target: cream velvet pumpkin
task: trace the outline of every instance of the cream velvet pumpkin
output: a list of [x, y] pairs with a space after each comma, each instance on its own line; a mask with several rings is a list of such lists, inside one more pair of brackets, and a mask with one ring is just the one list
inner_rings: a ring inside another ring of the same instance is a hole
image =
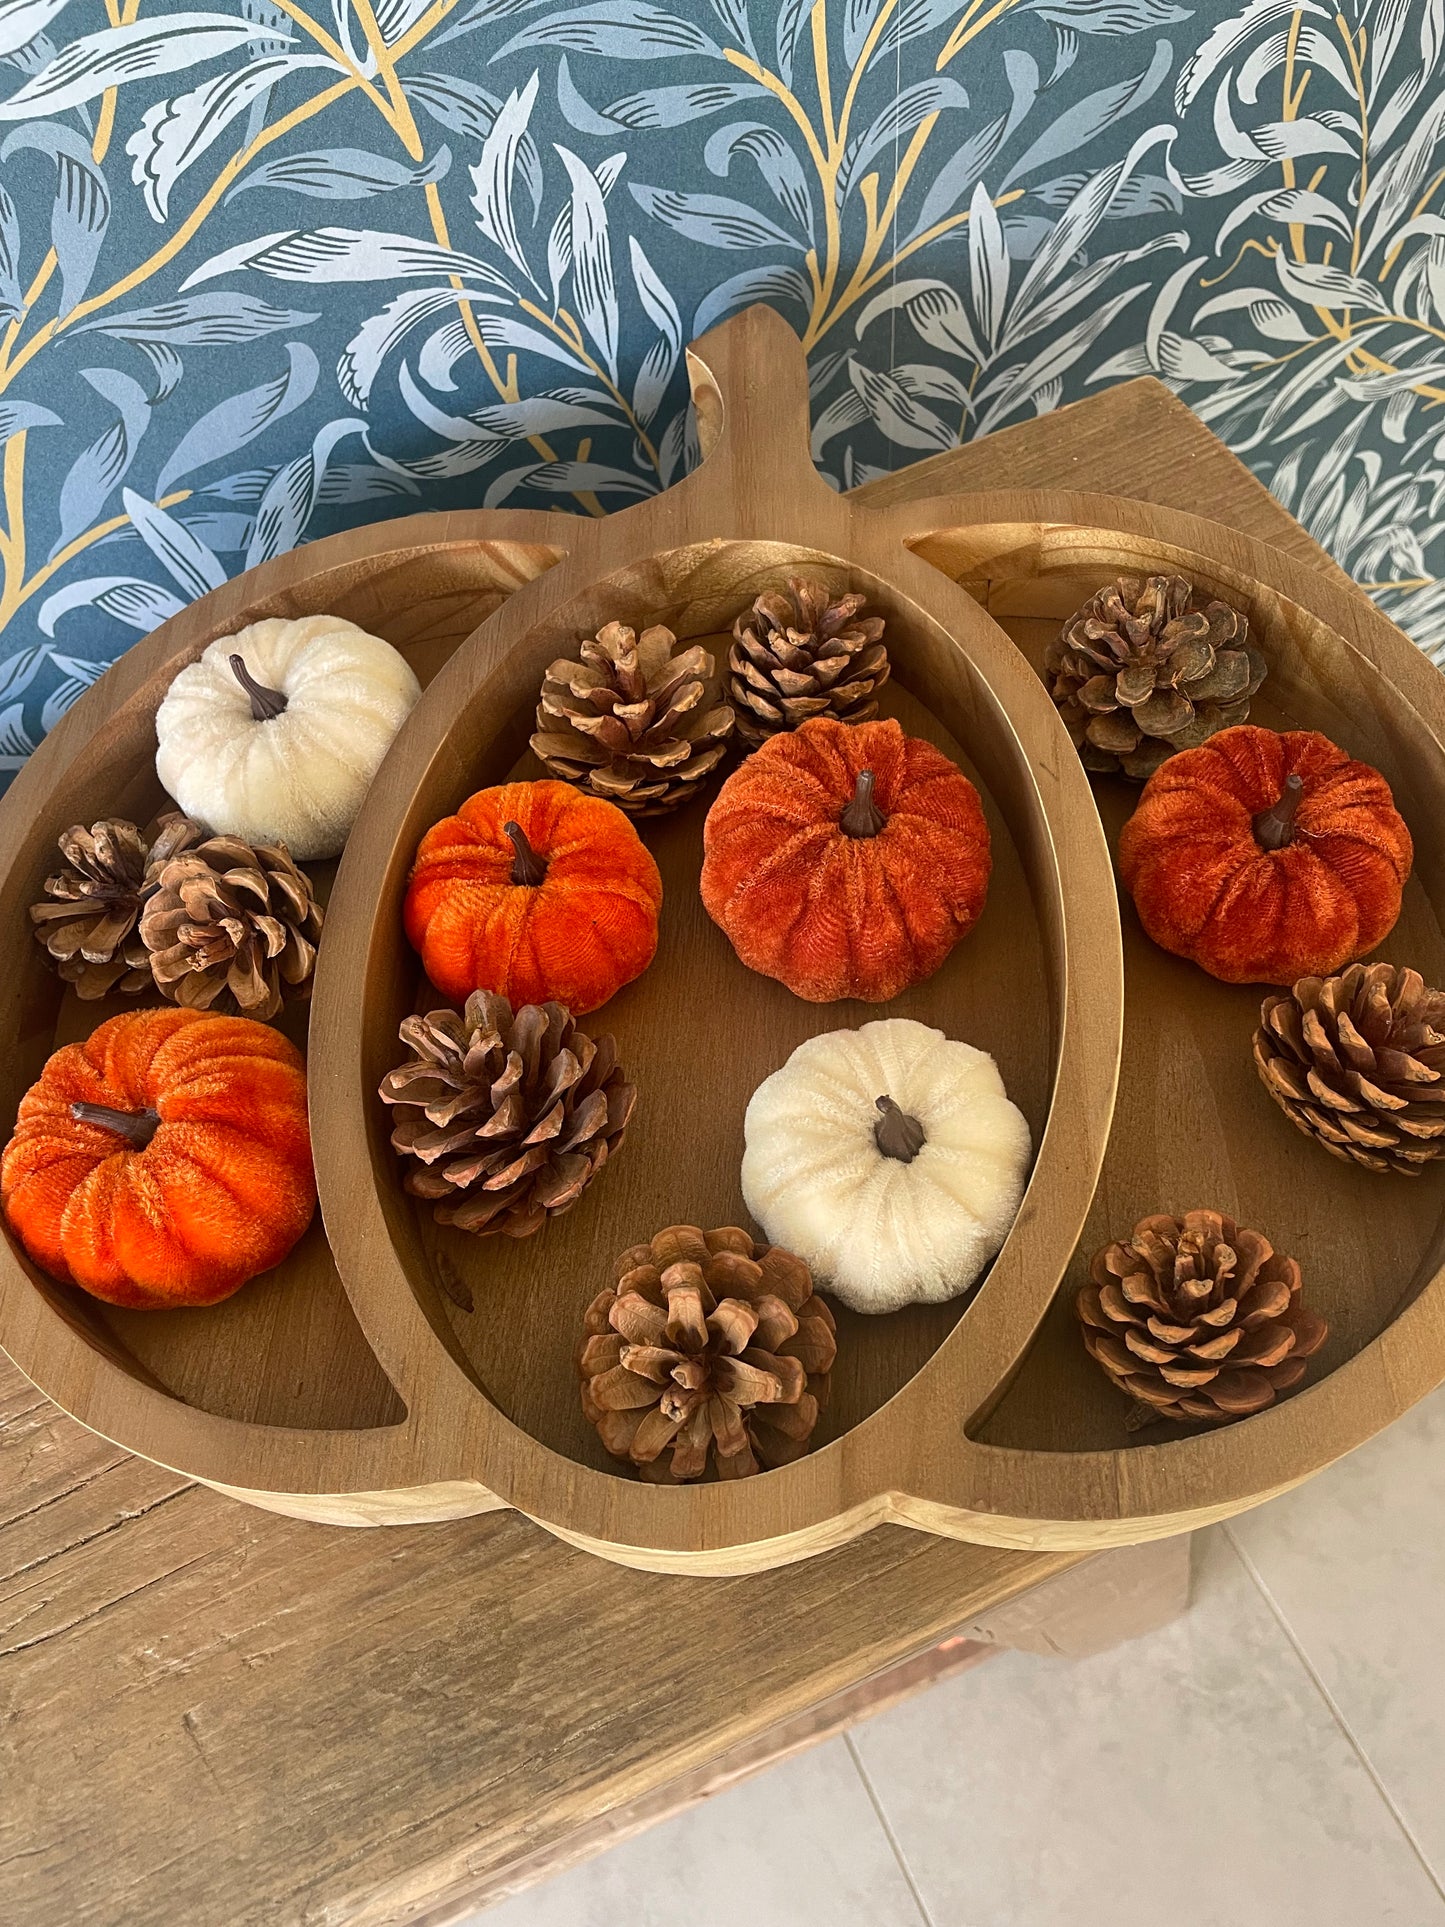
[[987, 1053], [911, 1019], [889, 1019], [809, 1038], [755, 1091], [746, 1112], [742, 1186], [748, 1208], [769, 1237], [806, 1261], [819, 1285], [857, 1311], [874, 1313], [955, 1297], [972, 1285], [1003, 1243], [1020, 1205], [1032, 1156], [1029, 1125], [1005, 1092], [997, 1066]]
[[393, 645], [340, 618], [320, 614], [295, 620], [266, 619], [210, 644], [199, 659], [176, 675], [157, 713], [157, 773], [162, 784], [183, 810], [218, 832], [255, 842], [285, 842], [296, 859], [321, 859], [339, 854], [376, 770], [421, 691], [416, 676]]

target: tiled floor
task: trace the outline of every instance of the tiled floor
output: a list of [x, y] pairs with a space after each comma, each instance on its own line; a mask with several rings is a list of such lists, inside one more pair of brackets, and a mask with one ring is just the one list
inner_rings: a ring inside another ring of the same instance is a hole
[[1300, 1491], [1199, 1538], [1194, 1605], [1181, 1621], [1092, 1661], [1066, 1663], [1007, 1653], [487, 1914], [488, 1927], [942, 1927], [1445, 1927], [1445, 1392], [1369, 1447]]

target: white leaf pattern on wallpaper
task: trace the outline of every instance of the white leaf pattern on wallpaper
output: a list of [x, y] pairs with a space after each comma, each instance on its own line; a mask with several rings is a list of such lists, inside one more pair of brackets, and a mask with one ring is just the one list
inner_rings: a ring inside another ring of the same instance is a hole
[[163, 342], [176, 347], [233, 344], [255, 340], [277, 331], [303, 327], [319, 318], [318, 313], [278, 309], [255, 297], [230, 293], [215, 292], [186, 296], [152, 306], [106, 314], [78, 326], [76, 333], [99, 332], [120, 340], [142, 343]]
[[800, 334], [811, 360], [815, 459], [840, 488], [1143, 372], [1172, 385], [1435, 658], [1445, 657], [1445, 0], [1109, 0], [508, 0], [213, 0], [0, 0], [0, 771], [12, 771], [105, 663], [185, 602], [256, 559], [378, 515], [481, 504], [614, 509], [675, 481], [697, 449], [687, 405], [683, 345], [753, 300], [771, 302]]
[[38, 614], [38, 623], [43, 635], [53, 635], [59, 619], [73, 609], [95, 607], [132, 629], [145, 633], [186, 606], [173, 592], [148, 581], [131, 577], [102, 577], [77, 581], [54, 593], [42, 604]]
[[267, 188], [280, 188], [317, 200], [362, 200], [396, 189], [429, 185], [445, 177], [451, 165], [450, 149], [440, 145], [429, 161], [413, 169], [391, 158], [351, 148], [310, 151], [262, 163], [226, 191], [227, 203], [241, 194]]
[[234, 455], [272, 424], [303, 404], [315, 387], [320, 368], [314, 353], [304, 342], [287, 343], [288, 368], [284, 372], [258, 386], [228, 397], [209, 409], [185, 430], [156, 479], [157, 496], [165, 496], [175, 482], [217, 459]]
[[519, 151], [538, 92], [538, 76], [534, 74], [521, 93], [513, 93], [504, 103], [482, 143], [480, 161], [470, 170], [474, 188], [472, 199], [477, 227], [530, 279], [530, 273], [516, 227], [513, 208], [514, 187]]
[[50, 222], [50, 237], [60, 274], [59, 313], [67, 316], [86, 292], [108, 227], [112, 205], [105, 179], [93, 160], [89, 143], [69, 127], [43, 122], [13, 128], [0, 144], [0, 164], [22, 151], [32, 150], [48, 157], [54, 163], [56, 184]]
[[189, 599], [195, 599], [224, 582], [227, 575], [215, 555], [188, 527], [127, 488], [123, 493], [123, 502], [132, 525], [147, 547]]
[[19, 279], [19, 257], [20, 241], [18, 209], [14, 199], [4, 187], [0, 185], [0, 316], [8, 320], [19, 316], [25, 302]]
[[132, 180], [142, 188], [152, 219], [163, 224], [168, 214], [170, 195], [178, 179], [221, 137], [227, 127], [286, 75], [308, 68], [341, 71], [327, 56], [275, 56], [251, 61], [243, 70], [218, 74], [199, 86], [149, 108], [125, 148], [132, 157]]
[[338, 228], [273, 232], [228, 250], [197, 268], [180, 286], [184, 290], [245, 268], [282, 280], [320, 283], [374, 281], [426, 275], [460, 274], [505, 291], [509, 285], [499, 273], [474, 256], [403, 234]]
[[61, 12], [69, 0], [0, 0], [0, 56], [11, 55], [28, 46], [44, 33]]
[[64, 426], [60, 416], [38, 404], [20, 401], [10, 402], [0, 401], [0, 446], [19, 433], [52, 426]]
[[167, 18], [112, 27], [71, 42], [0, 105], [0, 119], [30, 118], [39, 113], [54, 114], [89, 101], [110, 89], [158, 75], [182, 71], [241, 49], [250, 40], [293, 37], [249, 22], [212, 13], [180, 12]]
[[[608, 220], [601, 183], [578, 156], [559, 144], [555, 149], [570, 177], [572, 189], [569, 224], [572, 288], [575, 307], [585, 331], [616, 382], [618, 355], [618, 310], [611, 256]], [[619, 154], [608, 159], [619, 166], [626, 157]]]
[[337, 365], [337, 384], [348, 405], [359, 408], [367, 405], [373, 386], [393, 349], [420, 323], [457, 307], [463, 296], [450, 289], [418, 289], [397, 294], [379, 313], [368, 316], [355, 336], [345, 345]]
[[722, 50], [697, 23], [638, 0], [599, 0], [599, 4], [565, 7], [518, 33], [500, 49], [497, 58], [531, 48], [559, 47], [619, 60], [663, 60], [687, 54], [722, 55]]

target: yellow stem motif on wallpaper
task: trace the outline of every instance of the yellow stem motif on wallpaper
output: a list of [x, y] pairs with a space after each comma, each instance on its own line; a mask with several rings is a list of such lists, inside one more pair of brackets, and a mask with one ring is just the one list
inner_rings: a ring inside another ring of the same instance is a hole
[[[896, 237], [899, 206], [941, 118], [930, 112], [914, 127], [886, 185], [879, 171], [869, 171], [842, 196], [839, 176], [857, 124], [860, 89], [900, 3], [883, 0], [847, 73], [835, 75], [828, 0], [816, 0], [806, 23], [813, 98], [808, 104], [780, 75], [737, 46], [722, 49], [726, 62], [777, 99], [795, 127], [815, 172], [823, 228], [819, 242], [804, 258], [812, 298], [802, 337], [810, 349], [913, 256], [970, 219], [968, 210], [951, 214], [899, 245]], [[266, 151], [343, 100], [359, 95], [412, 162], [423, 159], [424, 145], [399, 69], [450, 16], [460, 0], [437, 0], [388, 47], [371, 0], [351, 0], [352, 16], [366, 45], [364, 61], [296, 0], [274, 0], [296, 33], [334, 64], [339, 76], [265, 126], [229, 154], [190, 208], [146, 258], [63, 314], [37, 319], [57, 266], [52, 249], [25, 291], [21, 311], [0, 334], [0, 396], [67, 331], [143, 288], [189, 249], [227, 193]], [[21, 430], [4, 445], [3, 520], [0, 524], [0, 628], [76, 556], [127, 522], [125, 515], [108, 517], [77, 536], [49, 561], [28, 565], [26, 535], [27, 435]], [[610, 372], [589, 348], [576, 318], [559, 304], [556, 311], [523, 294], [516, 305], [529, 322], [558, 340], [612, 399], [652, 469], [660, 468], [659, 449]], [[474, 304], [462, 297], [457, 308], [477, 364], [500, 402], [521, 401], [515, 355], [500, 365], [478, 326]], [[940, 73], [1019, 0], [970, 0], [936, 56]], [[109, 88], [100, 101], [91, 153], [98, 164], [110, 148], [117, 117], [117, 89]], [[450, 250], [453, 242], [441, 195], [434, 181], [420, 188], [432, 240]], [[139, 16], [141, 0], [105, 0], [110, 26], [130, 25]], [[558, 449], [542, 434], [528, 438], [540, 461], [558, 460]], [[861, 240], [845, 235], [845, 214], [852, 205], [861, 217]], [[603, 511], [595, 493], [573, 492], [580, 507], [596, 515]], [[1000, 207], [1018, 199], [1022, 189], [999, 195]], [[187, 498], [182, 490], [165, 497], [162, 507]], [[450, 285], [460, 293], [465, 283], [454, 274]]]
[[[896, 218], [901, 200], [940, 119], [937, 112], [926, 114], [911, 134], [880, 209], [878, 202], [880, 175], [873, 171], [856, 184], [865, 220], [865, 235], [848, 272], [837, 183], [851, 134], [860, 84], [898, 7], [898, 0], [882, 0], [850, 72], [836, 118], [833, 114], [827, 0], [816, 0], [810, 15], [810, 44], [819, 111], [816, 123], [793, 89], [774, 72], [738, 49], [726, 49], [726, 60], [780, 101], [798, 130], [818, 175], [824, 219], [823, 250], [811, 249], [804, 259], [812, 289], [811, 309], [801, 339], [810, 351], [858, 302], [889, 280], [900, 264], [947, 233], [964, 226], [970, 218], [968, 209], [940, 220], [900, 246], [896, 241]], [[990, 6], [971, 0], [939, 55], [936, 66], [939, 72], [981, 32], [1017, 4], [1019, 0], [997, 0]], [[1022, 189], [999, 195], [994, 204], [1001, 207], [1022, 197]]]
[[[1366, 337], [1386, 324], [1445, 341], [1445, 329], [1414, 316], [1390, 311], [1388, 304], [1359, 318], [1351, 308], [1335, 310], [1316, 304], [1314, 311], [1323, 332], [1309, 345], [1320, 345], [1329, 338], [1350, 346], [1343, 365], [1355, 374], [1396, 375], [1400, 366], [1366, 346]], [[1352, 201], [1354, 215], [1346, 270], [1353, 276], [1359, 271], [1363, 244], [1363, 215], [1370, 184], [1370, 119], [1365, 77], [1367, 33], [1363, 25], [1353, 32], [1342, 14], [1336, 12], [1333, 20], [1353, 84], [1361, 134], [1361, 150]], [[1297, 121], [1314, 70], [1300, 64], [1299, 43], [1305, 15], [1298, 9], [1292, 13], [1287, 34], [1281, 93], [1282, 120]], [[1306, 266], [1336, 266], [1334, 242], [1323, 242], [1317, 259], [1309, 253], [1304, 225], [1292, 222], [1286, 231], [1293, 261]], [[1436, 173], [1411, 210], [1411, 219], [1423, 214], [1445, 180], [1444, 171]], [[1445, 389], [1424, 380], [1409, 385], [1409, 391], [1432, 404], [1445, 403]], [[1387, 250], [1375, 282], [1383, 289], [1398, 263], [1401, 243]], [[1291, 190], [1298, 185], [1295, 162], [1287, 157], [1280, 162], [1284, 186]], [[1321, 166], [1305, 185], [1316, 191], [1327, 171]], [[1270, 244], [1259, 251], [1272, 254], [1275, 248]]]
[[[1335, 242], [1327, 240], [1311, 255], [1306, 226], [1295, 221], [1285, 231], [1290, 259], [1304, 267], [1343, 266], [1351, 277], [1359, 275], [1365, 242], [1364, 221], [1371, 180], [1371, 117], [1367, 84], [1368, 30], [1363, 22], [1353, 29], [1342, 13], [1335, 10], [1332, 22], [1352, 89], [1360, 133], [1360, 154], [1349, 205], [1354, 209], [1347, 257], [1338, 262]], [[1321, 333], [1275, 360], [1276, 365], [1333, 341], [1345, 349], [1341, 366], [1353, 376], [1397, 376], [1402, 366], [1372, 345], [1375, 336], [1389, 327], [1445, 342], [1445, 329], [1402, 311], [1383, 294], [1379, 305], [1362, 312], [1316, 304], [1313, 310]], [[1286, 123], [1297, 122], [1316, 71], [1300, 55], [1305, 12], [1296, 8], [1289, 18], [1281, 83], [1281, 118]], [[1430, 408], [1445, 402], [1445, 388], [1425, 378], [1407, 383], [1399, 392], [1414, 395]], [[1424, 215], [1445, 181], [1445, 169], [1435, 172], [1409, 212], [1412, 220]], [[1386, 250], [1374, 280], [1383, 292], [1400, 262], [1403, 242], [1397, 241]], [[1372, 590], [1410, 590], [1428, 586], [1433, 577], [1382, 578], [1362, 584]], [[1295, 161], [1285, 156], [1280, 163], [1283, 186], [1289, 191], [1300, 185]], [[1303, 185], [1312, 192], [1318, 189], [1328, 170], [1321, 164]], [[1245, 243], [1245, 247], [1272, 258], [1280, 243]]]
[[[957, 123], [936, 103], [898, 124], [884, 163], [862, 167], [852, 160], [877, 108], [864, 109], [865, 89], [894, 71], [894, 52], [919, 35], [906, 0], [877, 0], [868, 11], [815, 0], [774, 67], [763, 59], [744, 28], [744, 45], [707, 43], [735, 77], [766, 94], [807, 177], [808, 235], [799, 237], [802, 340], [809, 351], [868, 319], [869, 305], [917, 256], [983, 213], [1019, 202], [1027, 190], [1019, 186], [944, 203], [939, 218], [909, 234], [900, 225], [906, 195], [919, 187]], [[270, 150], [344, 101], [370, 117], [412, 166], [425, 160], [425, 144], [403, 76], [408, 64], [446, 24], [462, 0], [434, 0], [388, 45], [390, 10], [379, 0], [338, 0], [325, 23], [305, 0], [273, 0], [318, 75], [317, 90], [258, 126], [225, 156], [148, 256], [62, 313], [53, 300], [59, 263], [52, 248], [31, 277], [16, 314], [0, 330], [0, 397], [72, 329], [112, 310], [172, 267], [195, 270], [195, 244], [224, 200]], [[1348, 378], [1396, 377], [1401, 365], [1383, 350], [1392, 330], [1445, 341], [1445, 329], [1408, 313], [1387, 291], [1404, 258], [1398, 239], [1374, 262], [1365, 232], [1372, 177], [1369, 30], [1338, 11], [1298, 6], [1284, 27], [1280, 111], [1283, 124], [1298, 122], [1322, 87], [1346, 84], [1360, 129], [1360, 150], [1350, 194], [1332, 197], [1343, 213], [1333, 238], [1320, 239], [1320, 228], [1292, 218], [1263, 238], [1246, 238], [1222, 271], [1198, 276], [1200, 289], [1226, 284], [1251, 259], [1373, 277], [1381, 296], [1358, 309], [1301, 302], [1311, 338], [1252, 361], [1268, 369], [1328, 350]], [[555, 343], [631, 433], [638, 460], [660, 478], [671, 472], [645, 410], [619, 383], [614, 342], [601, 346], [584, 304], [567, 306], [555, 285], [550, 302], [530, 272], [507, 298], [517, 323]], [[4, 445], [0, 467], [0, 628], [79, 554], [126, 524], [125, 515], [105, 515], [46, 560], [27, 539], [27, 433], [20, 429]], [[448, 275], [468, 353], [496, 402], [515, 408], [524, 401], [516, 354], [499, 350], [469, 279]], [[1020, 0], [965, 0], [927, 57], [942, 89], [977, 62], [980, 38], [1013, 13], [1037, 15]], [[458, 252], [435, 178], [396, 191], [421, 194], [418, 220], [389, 223], [405, 233], [424, 229], [439, 249]], [[97, 166], [111, 149], [128, 95], [112, 87], [96, 101], [91, 153]], [[563, 446], [556, 431], [526, 437], [538, 463], [587, 463], [593, 443], [582, 429]], [[1279, 163], [1285, 191], [1318, 191], [1327, 167], [1283, 157]], [[109, 27], [122, 30], [138, 21], [144, 0], [103, 0]], [[954, 393], [964, 396], [959, 432], [965, 429], [986, 364], [980, 359]], [[1445, 400], [1445, 388], [1423, 378], [1407, 387], [1429, 409]], [[1445, 181], [1442, 169], [1424, 186], [1412, 214], [1426, 215]], [[577, 507], [603, 512], [595, 492], [573, 488]], [[182, 489], [165, 495], [162, 507], [187, 499]], [[997, 224], [984, 239], [998, 248]]]

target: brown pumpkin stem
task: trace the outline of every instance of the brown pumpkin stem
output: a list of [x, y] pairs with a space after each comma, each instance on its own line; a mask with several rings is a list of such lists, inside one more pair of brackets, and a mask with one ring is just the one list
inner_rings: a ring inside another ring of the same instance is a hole
[[874, 773], [865, 768], [857, 774], [854, 795], [839, 817], [839, 827], [847, 836], [858, 839], [874, 838], [885, 826], [888, 819], [873, 801]]
[[257, 722], [273, 720], [285, 711], [288, 705], [288, 698], [283, 692], [260, 683], [252, 675], [240, 653], [231, 653], [228, 659], [231, 670], [250, 699], [253, 720]]
[[541, 884], [547, 872], [547, 862], [534, 851], [520, 825], [514, 821], [508, 821], [503, 826], [504, 832], [512, 843], [515, 853], [510, 872], [510, 880], [514, 885], [535, 887]]
[[161, 1122], [160, 1114], [151, 1107], [133, 1112], [83, 1102], [73, 1102], [69, 1108], [73, 1119], [100, 1127], [126, 1139], [135, 1150], [142, 1150], [147, 1147]]
[[899, 1162], [910, 1163], [928, 1140], [922, 1123], [915, 1117], [904, 1112], [890, 1096], [881, 1095], [875, 1100], [880, 1116], [874, 1126], [875, 1141], [882, 1154]]
[[1303, 793], [1303, 782], [1299, 774], [1291, 773], [1286, 779], [1284, 791], [1274, 805], [1253, 817], [1252, 825], [1253, 833], [1258, 844], [1266, 851], [1278, 851], [1292, 842], [1294, 835], [1294, 821]]

